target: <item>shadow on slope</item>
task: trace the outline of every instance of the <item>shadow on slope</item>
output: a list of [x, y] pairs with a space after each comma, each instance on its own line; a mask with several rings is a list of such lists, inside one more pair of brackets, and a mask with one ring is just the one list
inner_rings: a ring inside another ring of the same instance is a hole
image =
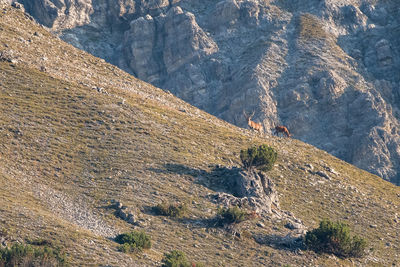
[[222, 192], [231, 194], [235, 196], [238, 196], [234, 189], [236, 186], [234, 180], [229, 178], [237, 176], [242, 169], [237, 167], [227, 167], [219, 165], [211, 166], [210, 170], [206, 170], [190, 167], [182, 164], [168, 163], [165, 164], [163, 169], [148, 169], [151, 171], [158, 173], [162, 173], [169, 174], [173, 173], [183, 175], [187, 175], [195, 178], [195, 182], [217, 192]]

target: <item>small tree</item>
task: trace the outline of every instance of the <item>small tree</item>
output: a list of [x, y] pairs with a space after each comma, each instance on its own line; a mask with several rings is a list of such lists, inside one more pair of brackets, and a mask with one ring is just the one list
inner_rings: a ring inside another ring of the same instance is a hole
[[240, 158], [244, 167], [245, 168], [250, 169], [253, 167], [257, 168], [263, 171], [267, 171], [271, 170], [277, 158], [277, 152], [273, 148], [264, 144], [258, 147], [254, 146], [244, 150], [241, 150], [240, 154]]
[[350, 232], [350, 228], [346, 224], [339, 222], [334, 223], [326, 219], [321, 221], [319, 227], [307, 233], [305, 237], [305, 243], [308, 248], [317, 252], [322, 253], [330, 253], [340, 257], [360, 257], [364, 255], [364, 251], [367, 244], [365, 240], [359, 236], [355, 236], [351, 237]]
[[159, 215], [168, 216], [176, 218], [181, 218], [185, 216], [188, 212], [187, 204], [171, 204], [163, 202], [164, 203], [158, 204], [159, 205], [153, 207], [153, 211], [157, 214]]
[[151, 240], [149, 236], [145, 233], [143, 232], [133, 231], [131, 232], [118, 235], [115, 239], [115, 241], [121, 245], [119, 249], [124, 252], [131, 252], [140, 251], [143, 249], [147, 249], [151, 248]]
[[243, 210], [236, 206], [235, 206], [231, 208], [220, 208], [217, 213], [218, 215], [218, 220], [220, 224], [227, 224], [238, 223], [248, 219], [249, 216], [247, 212]]
[[162, 267], [191, 267], [191, 263], [188, 260], [184, 252], [178, 250], [174, 250], [169, 253], [164, 254], [164, 257], [162, 261], [163, 263]]
[[58, 249], [54, 249], [46, 246], [34, 246], [23, 244], [14, 243], [11, 247], [0, 248], [0, 266], [69, 266], [65, 254], [61, 253]]
[[187, 258], [184, 252], [178, 250], [174, 250], [169, 253], [165, 253], [163, 260], [162, 258], [163, 267], [204, 267], [204, 264], [196, 262], [190, 262]]

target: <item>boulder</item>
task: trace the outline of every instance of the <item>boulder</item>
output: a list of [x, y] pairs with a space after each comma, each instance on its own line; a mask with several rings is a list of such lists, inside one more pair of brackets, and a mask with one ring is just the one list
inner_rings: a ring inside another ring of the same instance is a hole
[[264, 172], [260, 172], [253, 170], [249, 171], [242, 171], [233, 177], [231, 177], [233, 186], [231, 189], [232, 194], [226, 193], [219, 193], [213, 196], [214, 200], [218, 203], [226, 207], [234, 206], [247, 207], [261, 214], [264, 213], [271, 213], [273, 204], [277, 207], [279, 206], [278, 197], [275, 187], [272, 181], [268, 178]]

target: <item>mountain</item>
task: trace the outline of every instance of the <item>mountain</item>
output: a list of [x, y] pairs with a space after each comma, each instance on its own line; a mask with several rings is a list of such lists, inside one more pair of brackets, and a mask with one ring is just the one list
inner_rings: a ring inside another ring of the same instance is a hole
[[400, 18], [398, 1], [390, 0], [343, 1], [323, 0], [291, 1], [229, 0], [219, 1], [169, 0], [147, 1], [137, 0], [109, 1], [65, 0], [19, 0], [30, 14], [64, 40], [99, 57], [156, 86], [168, 90], [182, 99], [220, 118], [241, 127], [247, 126], [242, 112], [255, 112], [255, 120], [262, 122], [267, 134], [271, 134], [271, 129], [280, 124], [286, 125], [295, 138], [314, 145], [346, 161], [399, 185], [400, 155], [399, 117], [400, 111], [400, 41]]
[[[72, 266], [98, 265], [103, 266], [159, 266], [164, 253], [177, 249], [184, 251], [192, 260], [202, 262], [207, 266], [317, 266], [395, 266], [400, 264], [399, 224], [400, 188], [310, 145], [294, 139], [261, 135], [230, 124], [192, 106], [168, 93], [136, 78], [114, 66], [64, 42], [50, 33], [17, 5], [0, 4], [0, 247], [18, 242], [45, 243], [65, 251]], [[217, 198], [239, 200], [229, 187], [240, 167], [239, 150], [265, 143], [277, 150], [278, 158], [272, 170], [266, 174], [277, 197], [269, 210], [228, 230], [210, 224], [222, 204]], [[350, 225], [353, 232], [368, 240], [367, 255], [361, 258], [347, 259], [300, 249], [295, 242], [306, 230], [314, 229], [323, 218], [342, 221]], [[151, 237], [153, 244], [151, 249], [132, 254], [121, 253], [114, 239], [116, 235], [133, 229], [144, 231]], [[156, 215], [151, 208], [164, 201], [186, 203], [189, 213], [186, 218], [178, 219]], [[128, 214], [120, 205], [130, 210], [125, 221], [120, 213]]]

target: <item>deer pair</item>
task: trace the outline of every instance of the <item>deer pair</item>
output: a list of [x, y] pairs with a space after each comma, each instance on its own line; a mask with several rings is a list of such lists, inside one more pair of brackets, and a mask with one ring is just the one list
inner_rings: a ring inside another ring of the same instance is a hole
[[[263, 130], [263, 126], [260, 124], [262, 123], [257, 123], [251, 120], [252, 116], [253, 117], [255, 112], [253, 110], [253, 113], [249, 116], [247, 115], [245, 111], [243, 112], [246, 119], [250, 128], [255, 130], [262, 134]], [[278, 137], [279, 135], [279, 133], [285, 134], [287, 137], [291, 137], [291, 135], [288, 130], [285, 126], [276, 126], [275, 129], [275, 133]]]

